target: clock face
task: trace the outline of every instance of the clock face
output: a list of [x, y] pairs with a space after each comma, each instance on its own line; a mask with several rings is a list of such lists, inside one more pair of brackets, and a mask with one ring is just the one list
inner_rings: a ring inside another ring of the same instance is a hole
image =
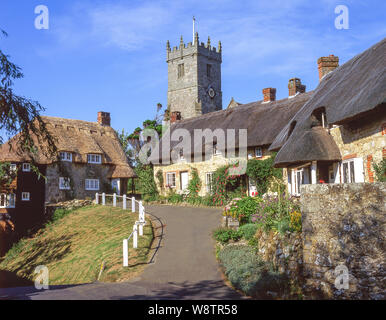
[[214, 98], [215, 94], [215, 92], [213, 88], [209, 88], [208, 93], [208, 94], [210, 98]]

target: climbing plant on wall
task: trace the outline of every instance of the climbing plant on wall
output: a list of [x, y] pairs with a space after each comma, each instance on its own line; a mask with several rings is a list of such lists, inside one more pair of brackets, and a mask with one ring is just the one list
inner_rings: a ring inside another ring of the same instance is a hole
[[252, 159], [248, 160], [247, 169], [246, 173], [249, 178], [255, 181], [257, 189], [260, 195], [261, 195], [267, 192], [270, 181], [274, 177], [282, 180], [282, 169], [278, 169], [273, 167], [276, 155], [275, 152], [272, 156], [264, 160]]

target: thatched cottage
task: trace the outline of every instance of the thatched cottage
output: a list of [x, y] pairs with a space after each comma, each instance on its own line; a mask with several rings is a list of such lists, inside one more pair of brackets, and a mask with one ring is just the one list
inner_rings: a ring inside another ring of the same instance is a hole
[[[185, 192], [194, 167], [197, 171], [203, 186], [199, 192], [202, 196], [210, 192], [213, 172], [222, 166], [242, 160], [255, 159], [266, 159], [272, 153], [267, 150], [275, 137], [301, 107], [310, 99], [312, 92], [305, 93], [305, 86], [301, 84], [300, 79], [295, 78], [289, 80], [289, 97], [276, 101], [276, 89], [272, 88], [263, 89], [263, 100], [246, 104], [235, 104], [224, 110], [207, 113], [193, 118], [183, 119], [177, 114], [173, 113], [171, 117], [170, 132], [171, 137], [180, 130], [184, 130], [191, 137], [190, 146], [187, 151], [180, 147], [180, 141], [172, 141], [165, 152], [165, 139], [169, 137], [164, 135], [160, 145], [159, 157], [149, 157], [154, 166], [155, 181], [158, 181], [157, 175], [162, 174], [164, 185], [159, 187], [159, 191], [165, 194], [171, 190], [181, 193]], [[194, 139], [194, 130], [210, 130], [214, 135], [203, 143], [201, 149], [201, 140]], [[239, 152], [239, 142], [238, 137], [239, 131], [247, 129], [246, 154], [242, 155]], [[235, 130], [235, 150], [228, 150], [227, 132], [230, 128]], [[243, 182], [247, 187], [249, 195], [256, 190], [253, 182], [248, 180], [247, 175], [242, 175]], [[216, 134], [216, 130], [225, 133], [224, 138]], [[203, 161], [196, 161], [198, 155]], [[178, 156], [173, 158], [173, 153]]]
[[[0, 162], [9, 162], [17, 171], [17, 178], [9, 185], [0, 186], [0, 213], [9, 213], [17, 228], [21, 226], [31, 226], [43, 213], [45, 204], [58, 202], [74, 198], [80, 199], [89, 198], [94, 198], [96, 192], [109, 191], [115, 190], [118, 194], [126, 193], [128, 179], [135, 177], [134, 171], [129, 165], [116, 133], [110, 125], [110, 114], [105, 112], [99, 112], [97, 123], [52, 117], [41, 117], [54, 140], [59, 153], [58, 158], [53, 159], [45, 156], [43, 152], [39, 152], [45, 146], [37, 144], [38, 151], [33, 157], [16, 152], [17, 135], [0, 147]], [[39, 178], [31, 169], [32, 161], [47, 179]], [[9, 144], [15, 145], [11, 150]]]
[[276, 159], [275, 166], [285, 168], [288, 173], [288, 189], [291, 194], [299, 196], [301, 184], [370, 182], [374, 182], [373, 162], [382, 160], [386, 155], [386, 39], [384, 39], [339, 67], [336, 57], [332, 56], [319, 59], [320, 82], [312, 96], [280, 132], [271, 146], [270, 150], [279, 150]]

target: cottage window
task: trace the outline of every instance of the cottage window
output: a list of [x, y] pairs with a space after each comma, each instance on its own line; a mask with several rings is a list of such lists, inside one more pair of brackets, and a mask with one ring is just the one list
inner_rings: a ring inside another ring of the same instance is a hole
[[89, 154], [88, 153], [87, 158], [88, 163], [102, 164], [100, 163], [102, 163], [102, 159], [101, 155], [97, 154]]
[[68, 152], [60, 152], [60, 157], [62, 161], [67, 161], [72, 162], [72, 153]]
[[29, 201], [30, 199], [30, 193], [28, 192], [22, 192], [22, 201]]
[[351, 158], [353, 159], [349, 159], [342, 162], [342, 169], [343, 183], [355, 183], [364, 182], [363, 162], [362, 158]]
[[85, 182], [85, 190], [99, 190], [99, 180], [97, 179], [86, 179]]
[[3, 193], [1, 194], [0, 195], [0, 208], [15, 208], [16, 197], [14, 193], [8, 194]]
[[183, 64], [179, 64], [178, 67], [178, 78], [182, 78], [184, 75], [184, 64], [182, 63]]
[[15, 164], [10, 164], [10, 170], [11, 172], [15, 172], [17, 169], [17, 165]]
[[70, 190], [71, 186], [70, 188], [70, 178], [64, 177], [60, 177], [59, 180], [59, 189], [62, 190]]
[[166, 173], [166, 179], [167, 187], [175, 188], [176, 186], [176, 173], [172, 172], [174, 173]]
[[300, 188], [302, 184], [309, 184], [310, 182], [310, 167], [303, 167], [305, 168], [301, 168], [293, 170], [292, 169], [292, 174], [293, 174], [291, 179], [289, 179], [289, 183], [293, 183], [293, 188], [292, 193], [293, 195], [300, 196]]
[[263, 152], [261, 147], [257, 147], [256, 149], [255, 147], [255, 157], [260, 158], [263, 156]]
[[22, 171], [25, 172], [30, 172], [31, 170], [30, 164], [28, 163], [23, 163], [22, 167]]
[[206, 175], [206, 191], [207, 193], [211, 193], [213, 188], [213, 172], [207, 172]]

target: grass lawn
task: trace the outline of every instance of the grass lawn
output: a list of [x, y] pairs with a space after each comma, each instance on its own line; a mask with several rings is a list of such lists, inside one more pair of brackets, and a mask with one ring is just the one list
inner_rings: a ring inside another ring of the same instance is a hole
[[[49, 285], [91, 283], [97, 279], [101, 264], [105, 261], [105, 269], [99, 281], [111, 282], [124, 281], [136, 276], [143, 270], [149, 258], [153, 237], [153, 230], [149, 220], [144, 228], [144, 237], [138, 237], [138, 249], [132, 249], [132, 240], [129, 241], [129, 267], [122, 267], [122, 241], [130, 235], [133, 225], [138, 218], [138, 213], [134, 214], [127, 210], [117, 208], [98, 206], [89, 206], [72, 211], [61, 218], [49, 224], [31, 238], [21, 239], [0, 261], [0, 273], [12, 273], [19, 278], [33, 280], [35, 276], [34, 271], [37, 265], [45, 265], [49, 270]], [[0, 288], [2, 282], [0, 277]]]

